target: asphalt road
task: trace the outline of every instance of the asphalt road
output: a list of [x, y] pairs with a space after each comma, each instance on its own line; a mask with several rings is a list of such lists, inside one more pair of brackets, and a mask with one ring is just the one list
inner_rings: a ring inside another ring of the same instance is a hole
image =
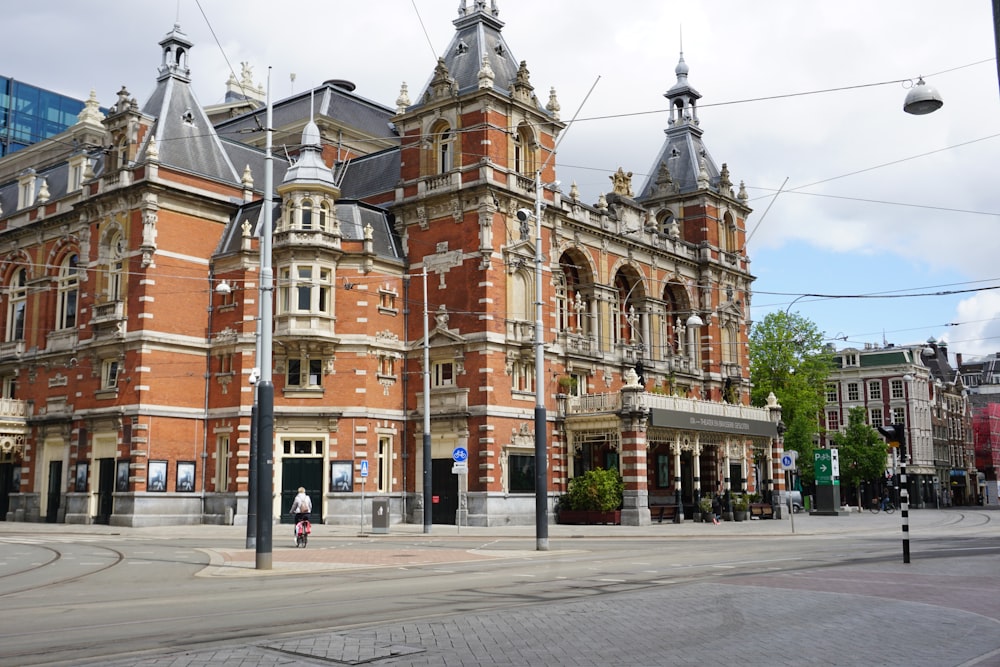
[[0, 665], [371, 665], [572, 665], [759, 664], [1000, 665], [1000, 511], [925, 511], [912, 514], [911, 564], [901, 563], [898, 517], [796, 518], [797, 534], [782, 531], [790, 522], [754, 522], [742, 527], [655, 526], [639, 529], [558, 527], [550, 534], [548, 551], [537, 551], [530, 532], [500, 529], [435, 530], [433, 535], [406, 532], [374, 537], [319, 526], [307, 550], [295, 550], [276, 526], [273, 571], [255, 571], [241, 531], [230, 527], [139, 529], [0, 523]]

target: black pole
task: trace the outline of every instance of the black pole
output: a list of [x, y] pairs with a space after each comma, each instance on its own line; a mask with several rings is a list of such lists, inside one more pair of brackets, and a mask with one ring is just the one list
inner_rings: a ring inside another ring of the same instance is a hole
[[272, 563], [273, 446], [274, 387], [270, 379], [262, 379], [258, 387], [259, 405], [259, 425], [257, 466], [258, 470], [257, 481], [258, 490], [257, 497], [257, 522], [256, 569], [272, 569]]
[[257, 450], [258, 408], [256, 397], [256, 387], [254, 387], [255, 397], [251, 412], [251, 423], [249, 457], [250, 464], [249, 468], [247, 492], [248, 494], [247, 507], [246, 549], [256, 549], [257, 529], [257, 458], [258, 454]]
[[[431, 533], [433, 520], [433, 505], [432, 486], [433, 482], [432, 473], [432, 454], [431, 433], [425, 429], [422, 442], [423, 448], [423, 498], [424, 510], [423, 514], [424, 524], [424, 533], [427, 534]], [[424, 402], [424, 411], [429, 410], [429, 397], [425, 395]]]
[[546, 409], [543, 404], [535, 407], [534, 419], [535, 437], [535, 480], [536, 550], [548, 550], [548, 518], [547, 495]]
[[908, 488], [906, 476], [906, 462], [904, 456], [901, 461], [900, 470], [900, 497], [902, 524], [902, 533], [903, 539], [902, 543], [903, 553], [903, 564], [910, 564], [909, 532], [908, 519]]

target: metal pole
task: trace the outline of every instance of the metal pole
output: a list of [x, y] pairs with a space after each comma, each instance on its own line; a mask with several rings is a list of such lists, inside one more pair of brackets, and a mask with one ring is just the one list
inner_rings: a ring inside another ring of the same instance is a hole
[[273, 231], [273, 202], [272, 119], [273, 109], [270, 94], [270, 71], [269, 67], [267, 91], [265, 172], [263, 226], [260, 247], [260, 290], [261, 332], [260, 356], [258, 360], [261, 375], [258, 387], [259, 412], [258, 425], [257, 480], [258, 486], [256, 568], [270, 570], [272, 566], [273, 463], [274, 388], [272, 375], [273, 299], [272, 241]]
[[[257, 533], [257, 475], [259, 412], [259, 394], [258, 389], [259, 377], [254, 377], [253, 382], [253, 400], [251, 412], [251, 423], [249, 456], [250, 464], [248, 473], [247, 500], [247, 516], [246, 549], [256, 549]], [[262, 313], [260, 301], [258, 298], [258, 312], [255, 325], [255, 370], [258, 375], [261, 356], [261, 323]]]
[[424, 367], [423, 380], [423, 499], [424, 534], [430, 534], [432, 527], [432, 455], [430, 409], [430, 374], [431, 370], [430, 363], [427, 282], [427, 271], [425, 259], [422, 275], [423, 275], [423, 363]]
[[542, 194], [541, 169], [536, 172], [535, 208], [534, 213], [536, 228], [535, 286], [536, 290], [535, 351], [535, 378], [536, 402], [534, 422], [535, 440], [535, 489], [536, 511], [536, 550], [548, 551], [547, 454], [547, 423], [544, 396], [545, 390], [543, 320], [543, 291], [542, 287], [543, 271], [541, 202]]
[[902, 538], [903, 560], [904, 565], [910, 563], [909, 529], [908, 520], [908, 493], [906, 475], [906, 460], [905, 455], [901, 454], [900, 471], [900, 504], [902, 524]]

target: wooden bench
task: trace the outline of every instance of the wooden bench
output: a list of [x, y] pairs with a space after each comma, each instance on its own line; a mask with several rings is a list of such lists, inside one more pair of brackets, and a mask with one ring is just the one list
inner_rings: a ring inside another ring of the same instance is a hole
[[760, 503], [750, 504], [750, 515], [751, 519], [755, 518], [760, 519], [773, 519], [773, 508], [770, 504]]
[[666, 519], [671, 522], [675, 519], [677, 511], [677, 505], [673, 504], [664, 504], [662, 505], [651, 505], [649, 508], [651, 513], [651, 517], [655, 517], [658, 523], [662, 523], [664, 519]]

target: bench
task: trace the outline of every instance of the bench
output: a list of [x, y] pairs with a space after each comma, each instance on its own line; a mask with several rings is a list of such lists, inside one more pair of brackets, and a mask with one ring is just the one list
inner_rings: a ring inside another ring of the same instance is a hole
[[649, 508], [651, 513], [651, 517], [655, 517], [658, 523], [662, 523], [664, 519], [666, 519], [671, 522], [676, 518], [677, 509], [677, 505], [673, 504], [664, 504], [662, 505], [651, 505]]
[[773, 508], [770, 504], [762, 503], [757, 503], [749, 505], [751, 519], [755, 518], [760, 519], [773, 519]]

